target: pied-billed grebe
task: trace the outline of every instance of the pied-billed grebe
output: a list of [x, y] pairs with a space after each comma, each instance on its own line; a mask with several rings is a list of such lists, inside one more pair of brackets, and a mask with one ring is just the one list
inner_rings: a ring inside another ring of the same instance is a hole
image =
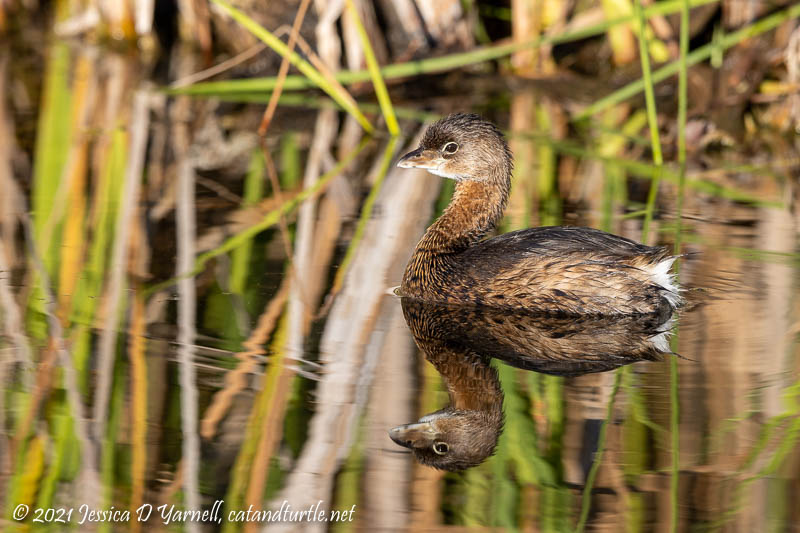
[[418, 148], [402, 157], [397, 164], [401, 167], [425, 169], [434, 174], [456, 180], [456, 188], [451, 202], [444, 212], [428, 229], [418, 244], [406, 268], [400, 289], [400, 295], [443, 302], [466, 303], [570, 315], [668, 314], [682, 302], [669, 270], [675, 258], [663, 247], [651, 247], [595, 229], [580, 227], [544, 227], [522, 230], [483, 240], [501, 218], [508, 199], [513, 162], [512, 155], [502, 134], [494, 125], [473, 114], [453, 114], [429, 126]]
[[388, 434], [397, 444], [411, 449], [418, 461], [426, 465], [445, 470], [462, 470], [480, 463], [493, 453], [503, 426], [503, 393], [495, 370], [490, 364], [490, 358], [498, 358], [515, 367], [556, 375], [569, 376], [606, 371], [635, 362], [660, 359], [662, 354], [670, 353], [667, 338], [672, 320], [653, 315], [557, 317], [483, 306], [442, 304], [414, 298], [401, 298], [403, 313], [416, 343], [443, 378], [450, 397], [449, 405], [412, 423], [393, 428]]

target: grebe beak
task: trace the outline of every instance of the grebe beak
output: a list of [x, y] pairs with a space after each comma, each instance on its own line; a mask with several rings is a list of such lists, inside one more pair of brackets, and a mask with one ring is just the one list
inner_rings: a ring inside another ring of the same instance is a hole
[[437, 152], [433, 150], [423, 150], [421, 147], [415, 150], [406, 154], [399, 159], [397, 163], [397, 167], [404, 168], [436, 169], [442, 162], [439, 158]]
[[432, 443], [436, 437], [437, 432], [430, 422], [419, 422], [395, 427], [389, 431], [390, 438], [397, 444], [409, 448], [422, 448], [426, 447]]

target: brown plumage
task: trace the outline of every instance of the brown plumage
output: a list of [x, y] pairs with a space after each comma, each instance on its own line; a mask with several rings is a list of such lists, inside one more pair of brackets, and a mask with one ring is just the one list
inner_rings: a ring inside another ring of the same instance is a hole
[[658, 313], [665, 316], [682, 302], [668, 271], [674, 259], [665, 248], [648, 246], [595, 229], [580, 227], [544, 227], [527, 229], [483, 240], [501, 218], [509, 196], [513, 158], [501, 132], [492, 124], [475, 115], [455, 114], [434, 123], [426, 131], [418, 148], [402, 157], [397, 164], [401, 167], [426, 169], [434, 174], [456, 180], [456, 188], [451, 202], [440, 218], [430, 226], [418, 244], [405, 270], [400, 291], [401, 295], [442, 302], [475, 304], [506, 308], [519, 308], [563, 315], [617, 315]]
[[668, 317], [650, 315], [555, 317], [481, 306], [441, 304], [413, 298], [402, 298], [404, 316], [417, 345], [442, 376], [450, 396], [450, 405], [423, 417], [419, 421], [394, 428], [388, 433], [396, 443], [411, 449], [419, 462], [443, 470], [461, 470], [479, 464], [494, 452], [503, 426], [503, 393], [495, 370], [489, 363], [491, 358], [498, 358], [515, 367], [563, 376], [605, 371], [638, 361], [659, 359], [661, 354], [669, 352], [667, 337], [671, 323]]

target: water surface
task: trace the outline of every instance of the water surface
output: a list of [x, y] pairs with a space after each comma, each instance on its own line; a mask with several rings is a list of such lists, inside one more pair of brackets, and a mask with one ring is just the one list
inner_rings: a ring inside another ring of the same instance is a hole
[[[3, 197], [0, 269], [0, 417], [0, 477], [5, 529], [60, 530], [64, 526], [13, 520], [16, 507], [77, 509], [81, 508], [132, 510], [153, 505], [150, 521], [116, 519], [101, 526], [113, 531], [196, 527], [154, 509], [219, 510], [223, 523], [197, 523], [199, 531], [278, 528], [272, 521], [246, 523], [246, 511], [291, 510], [353, 511], [338, 522], [289, 523], [297, 530], [417, 530], [447, 526], [500, 526], [537, 531], [571, 531], [583, 517], [590, 530], [666, 531], [674, 523], [678, 530], [790, 531], [798, 522], [798, 290], [797, 154], [790, 142], [765, 140], [744, 150], [697, 147], [680, 188], [678, 170], [670, 166], [661, 179], [647, 243], [676, 247], [687, 306], [677, 318], [670, 340], [674, 354], [581, 376], [548, 375], [493, 362], [504, 393], [505, 427], [493, 456], [462, 474], [423, 467], [388, 437], [389, 429], [441, 408], [449, 402], [440, 376], [415, 346], [398, 298], [391, 293], [419, 236], [448, 200], [453, 185], [422, 172], [394, 169], [393, 160], [414, 143], [423, 123], [404, 118], [404, 139], [364, 139], [355, 122], [326, 104], [281, 107], [267, 143], [270, 160], [265, 160], [254, 134], [263, 106], [165, 97], [150, 90], [130, 60], [55, 43], [48, 60], [39, 127], [19, 123], [37, 135], [26, 153], [30, 163], [0, 177]], [[623, 109], [582, 129], [567, 127], [560, 103], [527, 89], [496, 102], [488, 96], [477, 106], [446, 98], [432, 111], [423, 101], [403, 104], [406, 118], [474, 110], [508, 128], [518, 168], [504, 231], [539, 224], [589, 225], [641, 241], [644, 203], [655, 173], [639, 138], [622, 132], [638, 112]]]

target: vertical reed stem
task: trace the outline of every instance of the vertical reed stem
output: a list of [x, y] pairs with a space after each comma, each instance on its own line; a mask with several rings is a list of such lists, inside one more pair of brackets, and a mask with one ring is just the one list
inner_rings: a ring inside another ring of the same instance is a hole
[[[676, 212], [675, 253], [680, 254], [682, 235], [682, 214], [686, 169], [686, 129], [688, 98], [688, 68], [687, 59], [689, 44], [689, 5], [688, 0], [683, 0], [680, 19], [679, 91], [678, 98], [678, 148], [679, 178]], [[671, 520], [670, 531], [674, 533], [678, 531], [679, 479], [680, 460], [679, 439], [679, 419], [680, 409], [678, 390], [679, 380], [676, 356], [669, 359], [670, 387], [670, 420], [671, 454], [670, 497]], [[676, 324], [672, 341], [673, 345], [673, 350], [677, 349], [678, 335], [678, 328]], [[680, 265], [676, 264], [676, 279]]]

